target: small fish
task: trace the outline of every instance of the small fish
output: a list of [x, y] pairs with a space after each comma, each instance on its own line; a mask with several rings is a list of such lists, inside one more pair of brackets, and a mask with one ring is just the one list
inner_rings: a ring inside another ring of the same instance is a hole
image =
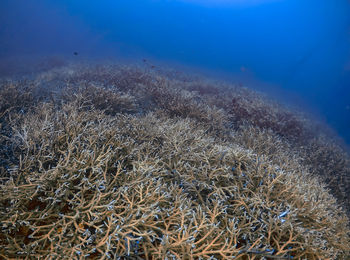
[[78, 55], [78, 52], [76, 52], [72, 53], [76, 56]]

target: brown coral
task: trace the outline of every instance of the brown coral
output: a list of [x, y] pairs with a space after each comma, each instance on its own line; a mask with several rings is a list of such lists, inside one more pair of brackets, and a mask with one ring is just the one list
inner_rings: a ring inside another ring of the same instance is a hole
[[[209, 82], [200, 94], [198, 85], [186, 81], [182, 90], [180, 82], [148, 71], [127, 70], [129, 74], [120, 73], [121, 69], [103, 68], [89, 75], [89, 69], [66, 74], [64, 70], [51, 74], [40, 75], [40, 82], [59, 79], [60, 72], [67, 85], [51, 99], [39, 102], [37, 107], [21, 113], [15, 110], [4, 120], [10, 133], [7, 138], [13, 147], [11, 168], [2, 170], [4, 179], [0, 193], [0, 219], [2, 232], [0, 236], [0, 255], [5, 258], [37, 258], [45, 255], [52, 258], [82, 258], [99, 259], [125, 257], [153, 259], [173, 258], [178, 259], [235, 258], [242, 259], [287, 259], [293, 257], [297, 259], [346, 259], [350, 249], [348, 219], [333, 196], [328, 193], [316, 170], [310, 174], [306, 166], [317, 163], [307, 160], [295, 139], [282, 134], [273, 127], [258, 125], [248, 116], [244, 122], [235, 119], [226, 105], [214, 100], [220, 93], [208, 91]], [[141, 104], [140, 100], [150, 100], [148, 106]], [[322, 148], [322, 142], [315, 140]]]

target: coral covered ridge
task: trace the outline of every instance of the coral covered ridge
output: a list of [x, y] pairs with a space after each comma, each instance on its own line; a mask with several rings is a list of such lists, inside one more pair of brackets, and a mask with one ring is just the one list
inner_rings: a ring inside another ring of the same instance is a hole
[[302, 113], [290, 110], [249, 89], [183, 74], [172, 70], [157, 70], [145, 67], [112, 65], [96, 66], [75, 64], [36, 72], [32, 78], [3, 78], [0, 87], [0, 175], [0, 257], [6, 259], [270, 259], [346, 259], [350, 256], [349, 202], [347, 192], [350, 187], [350, 168], [349, 157], [331, 135]]

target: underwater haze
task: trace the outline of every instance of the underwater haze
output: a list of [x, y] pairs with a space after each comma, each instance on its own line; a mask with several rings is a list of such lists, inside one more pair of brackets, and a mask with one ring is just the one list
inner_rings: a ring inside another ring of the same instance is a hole
[[290, 105], [301, 107], [327, 123], [350, 145], [350, 2], [343, 0], [217, 0], [103, 0], [99, 1], [77, 0], [1, 0], [0, 5], [0, 58], [8, 64], [1, 67], [3, 74], [10, 66], [10, 59], [20, 63], [32, 58], [54, 56], [60, 56], [79, 61], [84, 60], [124, 60], [141, 61], [145, 59], [156, 66], [169, 65], [200, 72], [210, 76], [223, 78], [269, 94]]

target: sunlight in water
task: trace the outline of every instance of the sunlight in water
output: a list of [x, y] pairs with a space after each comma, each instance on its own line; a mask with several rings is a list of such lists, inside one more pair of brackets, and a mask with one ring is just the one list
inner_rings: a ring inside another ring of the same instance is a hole
[[220, 5], [239, 6], [243, 7], [248, 6], [252, 6], [256, 5], [265, 4], [273, 2], [279, 2], [284, 0], [183, 0], [181, 1], [205, 5], [217, 6]]

